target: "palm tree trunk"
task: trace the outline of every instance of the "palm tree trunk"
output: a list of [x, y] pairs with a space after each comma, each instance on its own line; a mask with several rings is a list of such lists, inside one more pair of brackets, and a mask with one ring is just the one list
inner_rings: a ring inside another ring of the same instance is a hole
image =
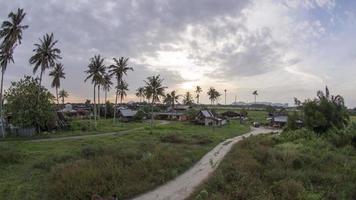
[[94, 83], [94, 106], [93, 107], [94, 117], [95, 129], [97, 127], [96, 116], [96, 86]]
[[153, 109], [154, 99], [152, 96], [151, 110], [151, 115], [150, 128], [151, 128], [150, 132], [152, 133], [153, 127], [153, 121], [154, 119], [153, 114]]
[[98, 108], [97, 113], [98, 111], [98, 119], [100, 119], [100, 106], [101, 108], [100, 101], [100, 85], [98, 85]]
[[59, 107], [59, 102], [58, 91], [58, 87], [56, 87], [56, 91], [57, 105], [57, 110]]
[[5, 136], [4, 120], [3, 104], [3, 79], [5, 71], [3, 69], [2, 72], [1, 79], [0, 94], [0, 113], [1, 117], [2, 135], [3, 139]]
[[105, 109], [105, 119], [107, 119], [107, 103], [106, 105], [107, 99], [107, 90], [105, 90], [105, 103], [104, 101]]
[[255, 105], [257, 103], [256, 100], [256, 95], [254, 95], [255, 97]]
[[114, 110], [113, 120], [113, 124], [115, 122], [116, 114], [117, 101], [118, 95], [118, 88], [116, 91], [115, 103]]
[[[43, 72], [42, 68], [41, 70], [39, 84], [38, 93], [37, 106], [39, 112], [40, 109], [40, 99], [41, 85]], [[37, 125], [38, 131], [40, 134], [40, 126], [38, 121], [37, 120]]]

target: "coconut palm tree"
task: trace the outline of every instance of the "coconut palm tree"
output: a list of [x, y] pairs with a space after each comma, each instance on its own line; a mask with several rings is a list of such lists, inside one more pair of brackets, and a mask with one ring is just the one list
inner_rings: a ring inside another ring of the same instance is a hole
[[62, 100], [62, 104], [64, 107], [64, 98], [67, 98], [69, 96], [68, 92], [62, 89], [62, 90], [59, 91], [59, 98], [63, 99]]
[[96, 55], [90, 59], [90, 64], [88, 65], [88, 69], [84, 72], [88, 74], [88, 75], [84, 81], [86, 82], [89, 79], [91, 79], [91, 81], [94, 86], [94, 96], [93, 94], [94, 100], [94, 113], [95, 127], [96, 125], [97, 112], [96, 103], [96, 86], [101, 82], [103, 74], [105, 74], [105, 69], [104, 60], [100, 55]]
[[41, 87], [42, 77], [45, 70], [54, 67], [57, 60], [61, 59], [60, 52], [61, 54], [61, 50], [55, 47], [58, 41], [54, 39], [53, 33], [49, 34], [45, 34], [41, 40], [41, 38], [39, 39], [40, 43], [35, 45], [36, 48], [33, 50], [35, 53], [30, 59], [29, 61], [31, 65], [34, 65], [33, 72], [35, 74], [40, 66], [40, 71], [39, 88]]
[[166, 87], [162, 85], [163, 81], [164, 80], [160, 78], [160, 75], [156, 75], [158, 76], [152, 76], [147, 78], [147, 82], [146, 80], [144, 81], [146, 85], [145, 87], [147, 99], [151, 99], [151, 130], [152, 132], [153, 122], [153, 107], [155, 103], [160, 101], [160, 97], [164, 97], [164, 90], [168, 87]]
[[216, 101], [218, 100], [221, 95], [215, 88], [211, 87], [210, 87], [207, 93], [209, 97], [209, 99], [211, 100], [211, 104], [212, 106], [215, 102]]
[[143, 98], [144, 100], [145, 94], [145, 88], [143, 87], [139, 87], [136, 91], [136, 95], [139, 99], [140, 104], [142, 101]]
[[58, 90], [59, 87], [60, 89], [60, 79], [65, 79], [65, 75], [63, 65], [61, 63], [57, 63], [55, 66], [55, 67], [49, 74], [49, 76], [52, 76], [53, 78], [51, 85], [51, 87], [56, 89], [57, 106], [59, 105]]
[[117, 102], [118, 94], [118, 88], [123, 79], [123, 76], [126, 75], [129, 70], [133, 71], [133, 69], [132, 67], [128, 67], [128, 64], [129, 58], [122, 57], [118, 60], [115, 58], [113, 58], [114, 62], [114, 64], [110, 65], [109, 70], [110, 75], [116, 76], [115, 77], [117, 82], [116, 89], [115, 103], [114, 110], [114, 116], [113, 121], [115, 121], [116, 113]]
[[256, 89], [252, 94], [254, 95], [255, 103], [256, 104], [257, 103], [256, 99], [257, 101], [258, 91]]
[[199, 104], [200, 96], [200, 92], [201, 94], [202, 90], [200, 86], [196, 86], [196, 90], [195, 90], [197, 102], [197, 104]]
[[193, 100], [193, 98], [189, 91], [185, 93], [187, 94], [184, 96], [183, 103], [187, 105], [190, 105], [194, 103]]
[[178, 95], [177, 96], [176, 91], [172, 90], [174, 91], [171, 91], [171, 93], [166, 94], [164, 98], [163, 102], [171, 106], [172, 108], [173, 110], [175, 106], [175, 103], [180, 103], [178, 102], [180, 95]]
[[124, 98], [124, 97], [128, 96], [127, 95], [126, 91], [128, 91], [128, 83], [126, 83], [123, 79], [120, 84], [119, 84], [117, 88], [118, 94], [120, 97], [120, 103], [121, 105]]
[[[0, 110], [1, 120], [3, 120], [3, 97], [2, 99], [3, 93], [3, 81], [5, 72], [7, 67], [10, 62], [14, 62], [13, 55], [14, 50], [17, 45], [21, 44], [22, 37], [23, 31], [29, 27], [26, 25], [22, 25], [22, 22], [26, 15], [23, 9], [18, 8], [17, 13], [10, 12], [8, 16], [9, 20], [3, 21], [0, 32], [0, 39], [2, 39], [0, 46], [0, 60], [1, 74], [0, 97]], [[3, 137], [5, 137], [5, 130], [3, 125], [2, 130]]]
[[107, 117], [107, 109], [106, 105], [107, 99], [107, 92], [109, 92], [111, 88], [112, 83], [113, 84], [111, 80], [111, 75], [107, 73], [103, 76], [103, 89], [105, 93], [105, 120]]

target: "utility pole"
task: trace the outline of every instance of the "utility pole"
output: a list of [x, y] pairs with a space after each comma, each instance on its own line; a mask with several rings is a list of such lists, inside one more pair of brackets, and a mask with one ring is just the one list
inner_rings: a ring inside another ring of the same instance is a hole
[[227, 90], [226, 89], [224, 90], [225, 94], [225, 106], [226, 104], [226, 94]]

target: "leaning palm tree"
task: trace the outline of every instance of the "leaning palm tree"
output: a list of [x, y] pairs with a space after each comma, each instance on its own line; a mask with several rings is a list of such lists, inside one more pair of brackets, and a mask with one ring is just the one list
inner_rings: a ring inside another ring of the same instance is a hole
[[252, 94], [254, 95], [255, 103], [256, 105], [257, 101], [256, 102], [258, 94], [257, 90], [256, 89]]
[[62, 104], [64, 107], [64, 98], [67, 98], [69, 96], [68, 92], [62, 89], [62, 90], [59, 91], [59, 98], [63, 99], [62, 100]]
[[153, 107], [155, 103], [160, 101], [160, 97], [164, 97], [164, 91], [166, 88], [166, 87], [162, 85], [163, 81], [164, 80], [160, 78], [160, 75], [156, 75], [158, 76], [152, 76], [147, 78], [147, 82], [146, 80], [144, 81], [146, 85], [145, 87], [146, 91], [147, 98], [150, 99], [151, 99], [151, 130], [152, 132], [153, 122]]
[[51, 87], [56, 89], [57, 106], [59, 105], [58, 90], [59, 87], [60, 89], [60, 79], [65, 79], [65, 75], [64, 71], [63, 64], [59, 63], [57, 63], [55, 67], [49, 74], [49, 75], [53, 77], [52, 84], [51, 82]]
[[197, 104], [199, 104], [200, 96], [200, 92], [201, 94], [202, 90], [200, 86], [196, 86], [196, 90], [195, 90], [197, 102]]
[[126, 75], [129, 70], [133, 71], [133, 69], [132, 67], [128, 67], [128, 64], [129, 58], [122, 57], [118, 60], [115, 58], [113, 58], [114, 62], [114, 64], [110, 65], [109, 69], [109, 73], [114, 76], [115, 76], [117, 82], [116, 89], [115, 103], [114, 110], [114, 114], [113, 123], [115, 120], [116, 116], [116, 112], [118, 93], [118, 87], [122, 81], [123, 80], [123, 76]]
[[96, 100], [96, 86], [101, 83], [100, 82], [105, 71], [104, 59], [99, 55], [96, 55], [90, 59], [90, 64], [88, 65], [88, 69], [84, 72], [88, 74], [88, 75], [84, 81], [86, 82], [89, 79], [91, 79], [91, 81], [94, 86], [94, 96], [93, 94], [94, 102], [94, 116], [95, 126], [97, 125], [96, 122], [97, 115]]
[[45, 70], [54, 67], [57, 60], [61, 59], [60, 52], [61, 54], [61, 50], [55, 47], [58, 41], [54, 39], [53, 33], [44, 35], [42, 39], [41, 38], [39, 39], [40, 43], [35, 45], [36, 48], [33, 50], [35, 53], [30, 59], [29, 61], [31, 65], [34, 65], [33, 71], [34, 75], [40, 67], [40, 70], [39, 88], [41, 87], [42, 77]]
[[107, 100], [107, 92], [109, 92], [111, 88], [112, 83], [113, 84], [111, 80], [111, 75], [107, 73], [103, 76], [103, 89], [105, 93], [105, 119], [107, 118], [107, 108], [106, 104]]
[[[4, 75], [7, 67], [10, 62], [14, 62], [13, 56], [13, 52], [16, 46], [21, 43], [23, 32], [29, 26], [21, 24], [26, 15], [23, 9], [18, 8], [17, 13], [10, 12], [8, 16], [9, 20], [6, 20], [2, 23], [0, 33], [0, 39], [4, 39], [0, 45], [0, 60], [1, 74], [0, 97], [0, 115], [2, 121], [3, 119], [3, 83]], [[3, 125], [2, 128], [2, 136], [5, 137], [5, 130]]]
[[136, 91], [136, 95], [139, 99], [140, 104], [141, 103], [143, 98], [145, 97], [145, 88], [143, 87], [139, 87]]
[[122, 102], [125, 96], [126, 98], [127, 94], [126, 91], [128, 91], [128, 85], [123, 79], [120, 84], [119, 84], [117, 88], [118, 94], [120, 97], [120, 104], [122, 104]]

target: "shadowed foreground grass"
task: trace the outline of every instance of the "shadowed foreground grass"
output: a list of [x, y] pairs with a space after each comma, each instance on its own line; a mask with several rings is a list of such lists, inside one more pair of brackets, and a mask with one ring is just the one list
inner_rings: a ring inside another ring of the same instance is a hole
[[97, 193], [104, 196], [110, 196], [115, 193], [121, 198], [128, 198], [151, 189], [173, 178], [189, 168], [218, 143], [227, 138], [247, 132], [249, 128], [234, 122], [224, 127], [212, 129], [208, 127], [198, 126], [187, 123], [172, 122], [172, 124], [156, 126], [152, 134], [147, 127], [123, 136], [108, 136], [65, 141], [32, 142], [28, 141], [6, 141], [0, 142], [0, 199], [90, 199], [91, 195]]
[[190, 199], [198, 200], [243, 199], [337, 199], [356, 199], [356, 125], [354, 124], [345, 130], [335, 130], [325, 136], [316, 137], [314, 133], [304, 130], [285, 132], [278, 137], [266, 136], [261, 136], [250, 138], [241, 142], [234, 146], [232, 150], [227, 156], [212, 177], [195, 192]]

